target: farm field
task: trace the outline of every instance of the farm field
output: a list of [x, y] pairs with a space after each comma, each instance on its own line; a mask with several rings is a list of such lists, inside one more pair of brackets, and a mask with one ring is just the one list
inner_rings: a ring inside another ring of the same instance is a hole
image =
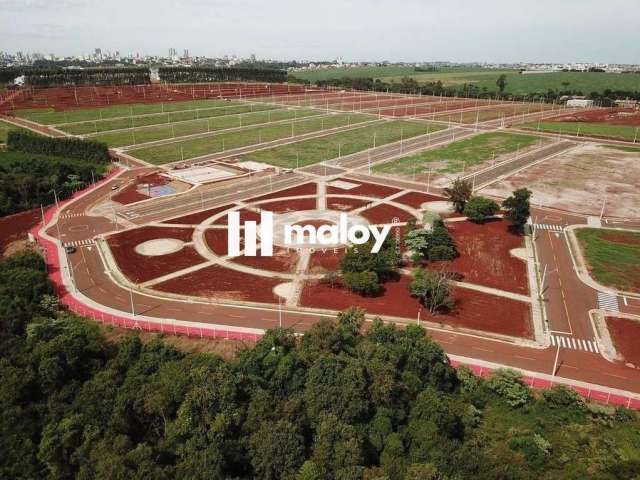
[[375, 134], [375, 144], [378, 146], [398, 141], [402, 138], [410, 138], [427, 133], [427, 128], [432, 132], [444, 129], [444, 126], [398, 120], [334, 134], [320, 138], [307, 140], [257, 152], [247, 155], [243, 158], [283, 167], [295, 168], [356, 153], [372, 147]]
[[182, 110], [172, 112], [153, 114], [146, 114], [83, 122], [75, 122], [58, 125], [59, 129], [68, 133], [76, 135], [83, 135], [104, 132], [113, 130], [165, 124], [231, 115], [271, 110], [276, 107], [264, 104], [248, 104], [240, 105], [234, 104], [232, 105], [219, 106]]
[[95, 121], [109, 118], [172, 112], [186, 110], [192, 110], [220, 106], [242, 105], [241, 103], [224, 100], [212, 100], [204, 99], [200, 100], [159, 103], [122, 104], [98, 108], [91, 108], [71, 109], [63, 111], [56, 111], [50, 108], [44, 109], [15, 110], [15, 116], [46, 125], [54, 125], [73, 122]]
[[215, 135], [189, 140], [178, 141], [162, 145], [130, 150], [131, 155], [154, 164], [162, 164], [197, 157], [208, 154], [221, 152], [230, 149], [253, 145], [303, 134], [321, 131], [327, 129], [342, 127], [372, 120], [374, 117], [361, 114], [344, 114], [318, 118], [312, 118], [284, 124], [258, 127], [235, 132], [222, 133]]
[[568, 135], [587, 136], [633, 141], [640, 138], [639, 127], [632, 126], [616, 125], [605, 123], [565, 122], [555, 122], [547, 121], [545, 122], [533, 122], [517, 125], [518, 128], [557, 133]]
[[491, 92], [498, 92], [496, 81], [501, 74], [507, 75], [507, 84], [504, 93], [513, 94], [546, 93], [549, 89], [563, 91], [563, 90], [582, 91], [584, 95], [593, 92], [603, 93], [605, 89], [616, 90], [636, 91], [640, 90], [640, 75], [634, 74], [601, 73], [595, 72], [560, 72], [524, 74], [511, 70], [465, 69], [444, 69], [434, 72], [416, 72], [414, 67], [363, 67], [324, 69], [296, 72], [292, 74], [297, 78], [313, 81], [341, 78], [379, 78], [386, 82], [400, 82], [404, 77], [408, 77], [420, 83], [441, 82], [446, 86], [453, 86], [468, 83]]
[[485, 133], [451, 143], [445, 146], [429, 150], [374, 166], [372, 170], [376, 173], [409, 176], [430, 171], [440, 173], [459, 173], [503, 155], [525, 149], [534, 145], [538, 142], [539, 138], [532, 136], [498, 132], [494, 133]]
[[[515, 189], [525, 187], [533, 191], [532, 200], [533, 204], [591, 215], [600, 215], [603, 201], [606, 195], [605, 216], [640, 218], [640, 193], [636, 187], [640, 182], [640, 151], [628, 152], [621, 149], [595, 145], [583, 145], [548, 160], [529, 167], [483, 190], [483, 194], [506, 197]], [[549, 175], [549, 170], [553, 170], [553, 175]]]
[[239, 128], [252, 125], [265, 124], [277, 121], [302, 118], [322, 114], [320, 110], [293, 110], [283, 109], [279, 110], [239, 114], [233, 114], [196, 120], [181, 122], [173, 124], [127, 129], [99, 134], [90, 136], [91, 139], [104, 142], [113, 147], [127, 146], [197, 134], [233, 128]]
[[584, 228], [576, 231], [576, 236], [580, 244], [590, 272], [594, 279], [604, 285], [626, 291], [640, 292], [640, 231], [633, 232], [607, 229], [600, 229]]

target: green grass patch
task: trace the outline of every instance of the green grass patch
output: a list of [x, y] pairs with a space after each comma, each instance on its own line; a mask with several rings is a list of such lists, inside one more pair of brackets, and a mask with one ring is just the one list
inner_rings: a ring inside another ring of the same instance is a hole
[[533, 122], [518, 125], [517, 127], [526, 129], [543, 131], [573, 135], [590, 136], [633, 141], [637, 134], [640, 139], [637, 127], [610, 124], [606, 123], [568, 122]]
[[16, 116], [42, 124], [51, 125], [73, 122], [81, 122], [99, 120], [110, 118], [162, 113], [220, 106], [240, 105], [240, 102], [229, 102], [225, 100], [194, 100], [188, 101], [142, 104], [126, 104], [95, 108], [72, 109], [64, 111], [56, 111], [52, 109], [33, 109], [16, 111]]
[[183, 122], [170, 125], [164, 125], [153, 127], [130, 129], [105, 133], [92, 136], [89, 138], [107, 143], [110, 147], [117, 147], [133, 145], [202, 133], [212, 132], [220, 130], [259, 124], [263, 124], [275, 121], [308, 117], [321, 114], [324, 112], [309, 109], [299, 110], [281, 109], [283, 110], [253, 112], [240, 115], [228, 115]]
[[471, 84], [491, 92], [499, 91], [495, 81], [504, 73], [507, 77], [505, 93], [518, 95], [536, 93], [545, 93], [549, 90], [567, 91], [565, 90], [582, 91], [585, 95], [594, 92], [602, 93], [607, 89], [613, 90], [634, 91], [640, 90], [640, 75], [592, 72], [560, 72], [529, 74], [522, 74], [513, 70], [493, 70], [474, 68], [443, 68], [433, 72], [417, 72], [414, 67], [394, 66], [384, 66], [380, 67], [360, 67], [321, 69], [296, 72], [291, 74], [297, 78], [313, 81], [346, 78], [379, 78], [386, 82], [399, 82], [406, 76], [420, 83], [441, 82], [446, 86]]
[[359, 152], [372, 147], [374, 138], [377, 146], [425, 134], [429, 131], [434, 132], [446, 128], [445, 126], [407, 121], [392, 121], [386, 123], [368, 126], [315, 139], [311, 139], [249, 154], [246, 158], [253, 160], [287, 168], [296, 168], [347, 155]]
[[575, 232], [592, 275], [601, 284], [627, 291], [640, 292], [640, 231], [636, 232], [621, 231], [608, 229], [599, 229], [583, 228]]
[[145, 161], [156, 164], [161, 164], [183, 160], [223, 151], [262, 143], [313, 132], [355, 124], [375, 119], [373, 116], [361, 114], [338, 114], [319, 118], [310, 118], [282, 124], [252, 128], [240, 131], [223, 133], [200, 138], [173, 142], [168, 144], [130, 150], [130, 154]]
[[500, 155], [510, 153], [534, 145], [539, 139], [533, 136], [497, 132], [481, 134], [467, 139], [457, 141], [442, 147], [386, 162], [373, 167], [374, 172], [402, 175], [411, 175], [415, 172], [419, 173], [431, 170], [443, 173], [454, 173], [461, 172], [466, 168], [488, 161]]
[[265, 104], [249, 105], [229, 105], [204, 108], [199, 108], [182, 111], [124, 117], [69, 124], [64, 125], [58, 128], [73, 135], [84, 135], [115, 130], [157, 125], [168, 124], [175, 122], [189, 121], [237, 114], [241, 114], [271, 110], [277, 107]]
[[6, 144], [8, 132], [12, 130], [26, 130], [22, 128], [14, 125], [0, 120], [0, 144], [4, 145], [5, 144]]

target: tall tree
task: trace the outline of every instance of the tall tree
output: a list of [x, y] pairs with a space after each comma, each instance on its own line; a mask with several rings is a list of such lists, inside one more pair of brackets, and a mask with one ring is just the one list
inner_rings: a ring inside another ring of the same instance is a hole
[[502, 205], [505, 210], [505, 217], [511, 221], [514, 229], [521, 232], [530, 215], [530, 199], [532, 192], [526, 188], [522, 188], [515, 190], [511, 196], [504, 200]]
[[498, 78], [496, 82], [496, 84], [498, 87], [501, 94], [505, 92], [504, 91], [507, 85], [507, 77], [505, 74], [501, 74]]
[[467, 201], [472, 197], [473, 187], [471, 181], [459, 178], [457, 178], [452, 182], [451, 186], [444, 189], [444, 195], [454, 206], [457, 212], [463, 212]]

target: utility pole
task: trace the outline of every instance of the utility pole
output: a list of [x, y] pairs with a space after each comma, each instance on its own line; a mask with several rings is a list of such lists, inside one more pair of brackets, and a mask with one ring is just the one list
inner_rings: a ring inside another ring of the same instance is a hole
[[552, 376], [553, 377], [557, 376], [556, 375], [557, 368], [560, 350], [560, 344], [558, 343], [553, 367]]

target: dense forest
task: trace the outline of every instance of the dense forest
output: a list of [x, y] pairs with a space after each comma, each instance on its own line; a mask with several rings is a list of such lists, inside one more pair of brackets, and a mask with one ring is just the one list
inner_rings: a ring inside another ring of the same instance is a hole
[[27, 252], [0, 261], [0, 417], [0, 478], [21, 479], [297, 479], [301, 480], [586, 479], [640, 479], [640, 420], [634, 412], [585, 403], [575, 393], [559, 387], [542, 393], [530, 391], [513, 371], [501, 371], [482, 381], [465, 369], [453, 370], [441, 348], [418, 325], [401, 329], [375, 320], [363, 333], [363, 312], [354, 308], [339, 315], [335, 321], [323, 320], [301, 338], [286, 330], [274, 330], [230, 361], [211, 354], [181, 352], [157, 339], [144, 344], [135, 333], [115, 343], [106, 340], [99, 326], [60, 310], [46, 278], [45, 266], [38, 254]]
[[51, 204], [55, 201], [54, 189], [58, 199], [64, 199], [81, 189], [93, 181], [101, 178], [108, 167], [104, 162], [94, 162], [83, 160], [49, 156], [15, 151], [0, 151], [0, 216], [8, 215], [30, 209]]
[[229, 82], [240, 81], [244, 82], [249, 81], [279, 83], [287, 81], [287, 71], [274, 68], [238, 67], [225, 67], [195, 66], [193, 67], [159, 67], [159, 74], [160, 78], [163, 82], [172, 83], [211, 82]]
[[[585, 96], [596, 101], [598, 105], [613, 107], [615, 100], [627, 99], [640, 100], [640, 91], [622, 91], [606, 89], [601, 93], [595, 92], [586, 92], [568, 88], [552, 90], [542, 93], [534, 93], [519, 95], [504, 93], [479, 87], [471, 83], [465, 83], [457, 85], [445, 86], [441, 81], [433, 82], [418, 82], [414, 79], [409, 77], [402, 78], [401, 82], [386, 82], [380, 79], [366, 78], [344, 78], [316, 81], [316, 85], [323, 87], [333, 87], [360, 90], [409, 94], [442, 96], [447, 97], [494, 98], [500, 98], [504, 100], [523, 101], [533, 101], [554, 102], [565, 96]], [[298, 83], [309, 83], [311, 82], [298, 79], [290, 75], [288, 81]]]

